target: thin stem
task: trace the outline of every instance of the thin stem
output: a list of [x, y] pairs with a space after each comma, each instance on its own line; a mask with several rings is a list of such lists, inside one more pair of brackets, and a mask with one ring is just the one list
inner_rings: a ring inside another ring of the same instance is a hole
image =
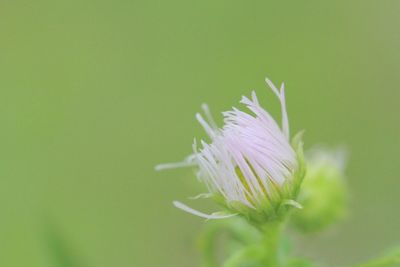
[[253, 266], [252, 263], [258, 266], [275, 267], [279, 267], [283, 265], [283, 259], [281, 242], [281, 238], [283, 225], [282, 221], [277, 220], [272, 222], [267, 223], [262, 226], [257, 225], [257, 229], [259, 229], [262, 236], [261, 240], [258, 241], [252, 244], [249, 244], [239, 251], [238, 251], [233, 255], [224, 263], [223, 267], [230, 267]]
[[282, 265], [281, 241], [282, 237], [283, 221], [275, 221], [266, 224], [261, 228], [263, 233], [262, 247], [264, 252], [263, 255], [263, 266], [272, 266], [277, 267]]
[[[217, 259], [215, 244], [216, 240], [221, 232], [226, 232], [229, 236], [229, 238], [237, 241], [247, 250], [248, 247], [254, 247], [254, 244], [257, 244], [260, 240], [259, 232], [250, 225], [245, 221], [239, 218], [231, 218], [233, 219], [214, 222], [209, 224], [201, 238], [200, 243], [203, 253], [203, 267], [215, 267], [220, 266]], [[236, 258], [244, 257], [242, 250], [233, 256]], [[232, 258], [231, 261], [235, 261]], [[244, 254], [248, 254], [247, 252]]]
[[258, 246], [248, 246], [239, 251], [226, 261], [223, 265], [223, 267], [235, 267], [248, 266], [250, 263], [255, 262], [261, 262], [262, 252]]

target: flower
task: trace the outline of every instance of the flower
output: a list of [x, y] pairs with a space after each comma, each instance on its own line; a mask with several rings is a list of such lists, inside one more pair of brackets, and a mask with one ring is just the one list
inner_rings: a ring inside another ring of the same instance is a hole
[[201, 147], [194, 141], [192, 154], [182, 163], [165, 164], [157, 166], [156, 170], [186, 166], [197, 166], [197, 178], [206, 185], [209, 193], [199, 195], [198, 198], [207, 197], [212, 197], [227, 208], [230, 213], [216, 213], [209, 215], [195, 210], [175, 200], [174, 205], [179, 208], [196, 215], [209, 219], [225, 218], [239, 214], [256, 221], [264, 221], [272, 217], [276, 217], [290, 206], [300, 206], [295, 200], [299, 186], [304, 175], [304, 168], [302, 160], [302, 145], [299, 137], [295, 138], [294, 146], [290, 144], [289, 136], [289, 126], [285, 100], [284, 83], [278, 90], [270, 80], [265, 80], [280, 101], [282, 116], [282, 127], [280, 127], [268, 112], [261, 107], [254, 90], [251, 95], [251, 99], [244, 96], [240, 102], [246, 106], [252, 114], [247, 113], [236, 108], [222, 113], [224, 117], [224, 124], [223, 128], [218, 128], [212, 117], [207, 105], [203, 104], [202, 107], [206, 120], [199, 113], [195, 116], [210, 138], [211, 142], [200, 141]]

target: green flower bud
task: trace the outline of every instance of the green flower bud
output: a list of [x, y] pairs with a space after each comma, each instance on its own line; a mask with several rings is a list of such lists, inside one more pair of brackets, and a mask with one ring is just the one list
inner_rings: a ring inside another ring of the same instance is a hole
[[345, 154], [343, 150], [329, 151], [325, 149], [313, 149], [307, 156], [307, 170], [298, 199], [299, 203], [303, 206], [303, 210], [296, 210], [292, 216], [294, 226], [298, 229], [304, 232], [316, 232], [322, 230], [343, 218], [346, 213], [347, 195], [347, 190], [344, 173], [345, 163]]

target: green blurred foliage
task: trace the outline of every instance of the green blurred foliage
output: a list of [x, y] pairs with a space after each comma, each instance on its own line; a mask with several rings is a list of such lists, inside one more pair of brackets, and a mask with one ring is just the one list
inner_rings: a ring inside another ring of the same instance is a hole
[[[1, 124], [0, 181], [0, 266], [55, 266], [53, 253], [75, 258], [88, 266], [196, 266], [200, 261], [194, 243], [205, 222], [173, 208], [170, 201], [197, 194], [201, 189], [190, 169], [156, 174], [152, 168], [156, 163], [179, 160], [190, 152], [193, 137], [205, 137], [193, 117], [202, 102], [207, 101], [220, 119], [219, 112], [237, 104], [241, 95], [256, 89], [264, 105], [279, 115], [278, 105], [262, 81], [266, 75], [277, 83], [285, 81], [292, 132], [306, 128], [305, 143], [347, 144], [351, 154], [348, 176], [352, 216], [338, 229], [313, 240], [300, 240], [303, 252], [314, 258], [321, 258], [333, 266], [362, 261], [400, 240], [400, 216], [395, 205], [399, 203], [398, 154], [400, 147], [399, 101], [400, 68], [399, 1], [283, 1], [279, 2], [261, 1], [129, 1], [125, 0], [17, 1], [4, 0], [0, 9], [0, 120]], [[56, 241], [49, 242], [46, 231], [48, 219], [52, 222]], [[205, 211], [214, 210], [213, 206], [196, 202], [195, 206]], [[56, 252], [58, 247], [66, 248], [66, 252]]]
[[400, 248], [398, 247], [397, 247], [382, 257], [377, 259], [371, 260], [371, 261], [367, 263], [354, 266], [355, 267], [396, 267], [400, 266]]

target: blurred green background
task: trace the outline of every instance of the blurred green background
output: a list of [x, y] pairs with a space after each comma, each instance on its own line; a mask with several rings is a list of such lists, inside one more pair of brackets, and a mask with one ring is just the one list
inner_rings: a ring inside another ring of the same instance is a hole
[[[400, 242], [399, 186], [400, 144], [399, 104], [400, 64], [400, 1], [394, 1], [259, 1], [107, 1], [73, 0], [2, 1], [0, 5], [0, 213], [0, 266], [78, 266], [164, 266], [198, 266], [199, 256], [195, 240], [206, 222], [175, 209], [171, 204], [172, 199], [184, 200], [202, 190], [189, 169], [157, 173], [152, 169], [157, 163], [181, 160], [190, 153], [193, 137], [204, 137], [202, 130], [194, 118], [202, 102], [208, 102], [221, 121], [220, 112], [236, 105], [242, 95], [256, 89], [265, 107], [279, 115], [278, 103], [266, 88], [263, 79], [267, 76], [277, 83], [286, 82], [289, 114], [293, 131], [306, 129], [306, 147], [316, 143], [335, 145], [346, 144], [350, 152], [348, 181], [351, 192], [351, 214], [345, 222], [323, 235], [303, 240], [301, 250], [312, 257], [324, 260], [332, 266], [355, 263], [366, 259]], [[212, 210], [212, 205], [198, 201], [192, 205], [205, 211]]]

